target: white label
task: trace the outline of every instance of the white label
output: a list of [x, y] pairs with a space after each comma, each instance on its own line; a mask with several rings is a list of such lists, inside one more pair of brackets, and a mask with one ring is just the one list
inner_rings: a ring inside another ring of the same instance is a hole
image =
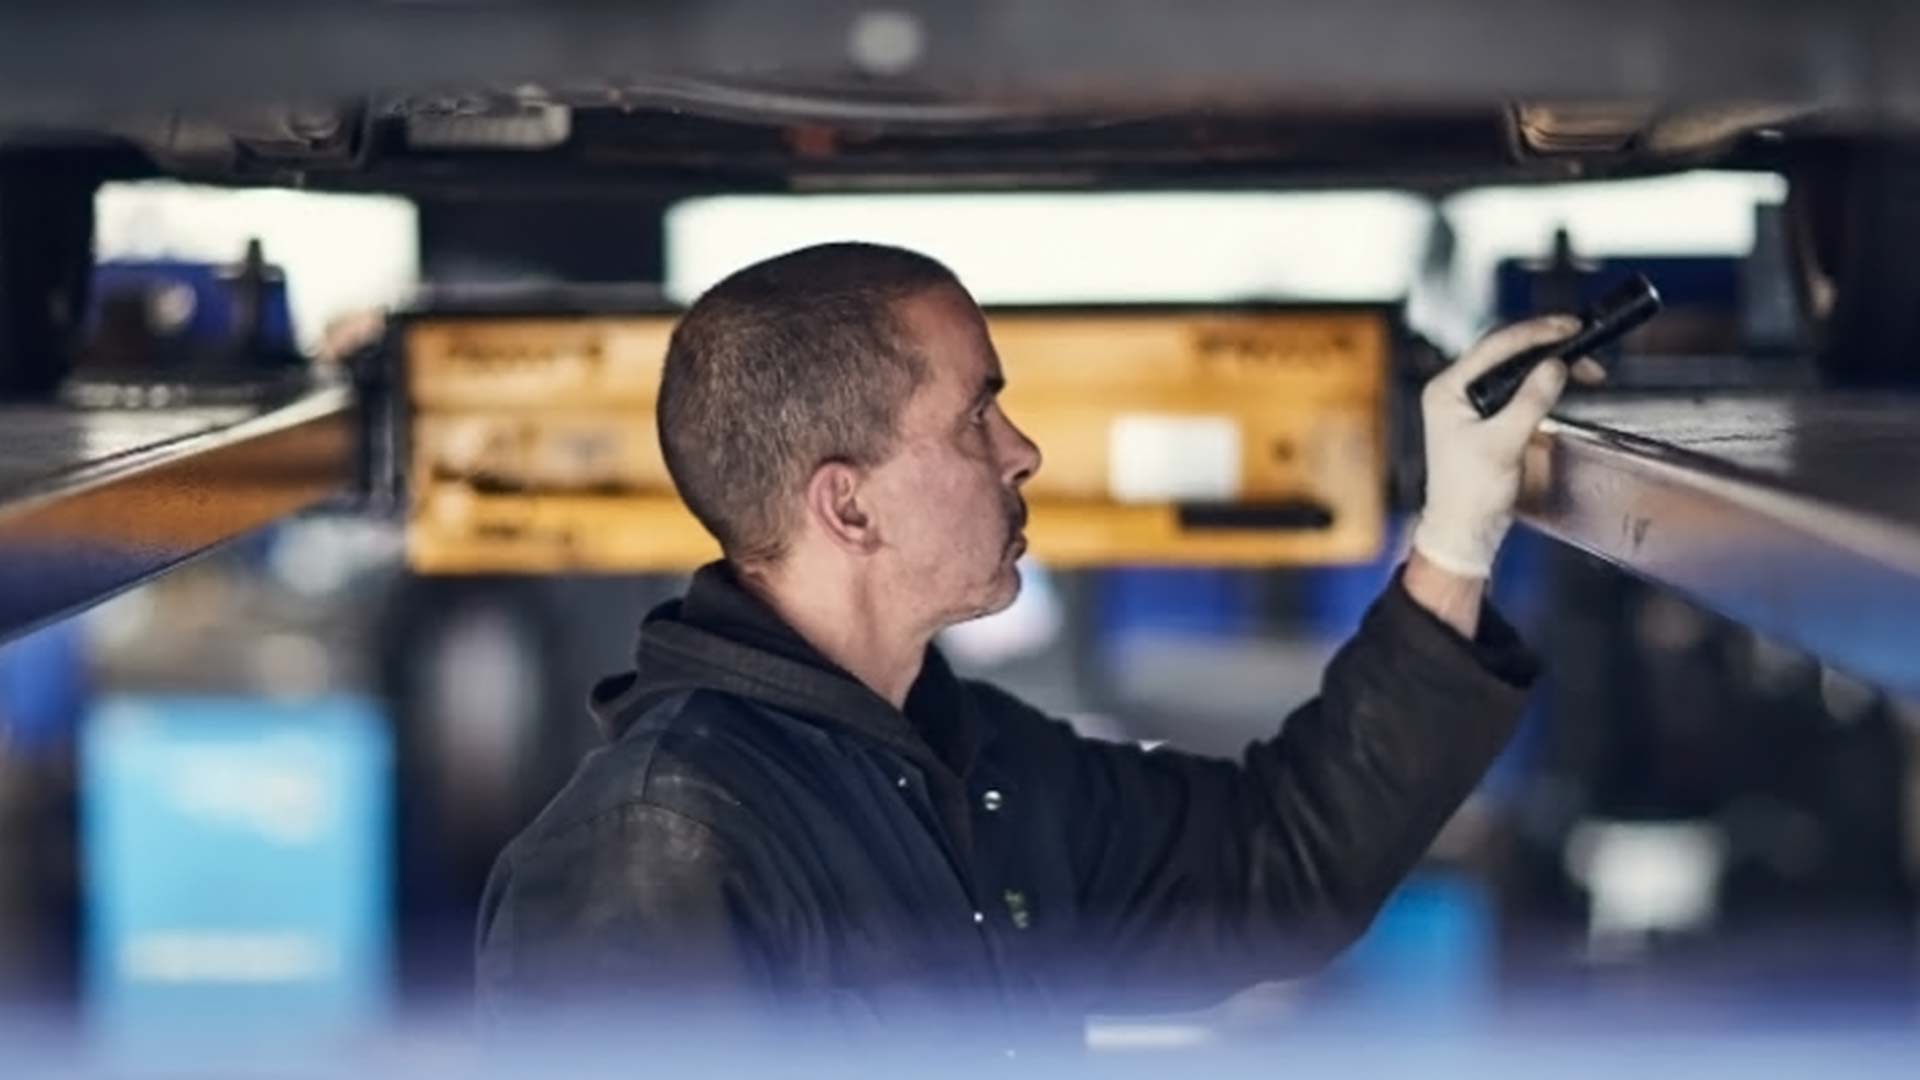
[[1123, 414], [1114, 419], [1109, 433], [1109, 487], [1112, 498], [1121, 503], [1229, 502], [1238, 498], [1241, 485], [1241, 436], [1238, 421], [1228, 416], [1184, 416], [1157, 414]]

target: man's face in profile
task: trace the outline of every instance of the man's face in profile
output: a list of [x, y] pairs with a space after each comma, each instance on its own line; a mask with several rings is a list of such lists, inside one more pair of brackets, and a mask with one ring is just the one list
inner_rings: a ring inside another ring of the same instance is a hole
[[1002, 610], [1013, 602], [1021, 585], [1016, 563], [1025, 550], [1026, 506], [1019, 489], [1041, 466], [1039, 450], [1002, 411], [997, 398], [1005, 382], [980, 309], [960, 287], [938, 287], [899, 302], [898, 313], [911, 347], [920, 351], [928, 377], [903, 409], [895, 455], [874, 470], [870, 480], [889, 546], [915, 599], [949, 624]]

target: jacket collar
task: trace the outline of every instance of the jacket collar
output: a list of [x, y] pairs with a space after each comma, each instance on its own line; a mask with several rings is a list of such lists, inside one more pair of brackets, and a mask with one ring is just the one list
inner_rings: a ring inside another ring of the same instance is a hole
[[937, 649], [929, 647], [920, 675], [909, 692], [905, 710], [897, 709], [818, 651], [742, 585], [723, 561], [697, 571], [683, 600], [668, 602], [652, 612], [642, 626], [634, 674], [602, 683], [595, 696], [596, 714], [616, 739], [651, 702], [666, 694], [693, 689], [714, 689], [771, 705], [816, 723], [854, 730], [923, 762], [965, 777], [978, 753], [981, 731], [970, 695]]

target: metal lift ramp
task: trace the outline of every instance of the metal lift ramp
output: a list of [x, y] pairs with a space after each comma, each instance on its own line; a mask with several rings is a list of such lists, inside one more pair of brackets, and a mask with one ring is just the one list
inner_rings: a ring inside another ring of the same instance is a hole
[[1685, 396], [1603, 396], [1568, 402], [1543, 431], [1528, 466], [1522, 518], [1528, 525], [1659, 584], [1669, 586], [1762, 633], [1805, 648], [1822, 659], [1891, 691], [1920, 695], [1920, 396], [1758, 392]]
[[318, 387], [277, 401], [253, 404], [91, 409], [20, 405], [0, 406], [4, 453], [0, 453], [0, 640], [77, 610], [151, 577], [220, 543], [344, 492], [352, 480], [357, 439], [351, 391], [343, 385]]

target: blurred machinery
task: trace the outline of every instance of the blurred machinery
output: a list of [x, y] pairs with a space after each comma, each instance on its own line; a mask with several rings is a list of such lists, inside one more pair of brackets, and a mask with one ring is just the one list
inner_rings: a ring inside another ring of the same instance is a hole
[[284, 273], [267, 262], [260, 241], [251, 240], [240, 262], [226, 267], [172, 260], [105, 262], [95, 269], [92, 289], [93, 305], [73, 371], [61, 389], [63, 398], [80, 405], [166, 406], [228, 396], [256, 398], [273, 389], [275, 377], [304, 379], [306, 362], [295, 346]]
[[[1387, 462], [1386, 411], [1394, 333], [1387, 310], [1356, 309], [1151, 309], [995, 310], [988, 319], [1009, 380], [1006, 406], [1051, 458], [1028, 488], [1035, 556], [1050, 565], [1308, 565], [1365, 562], [1378, 556], [1384, 532]], [[429, 310], [407, 317], [398, 333], [407, 395], [409, 560], [419, 570], [441, 573], [682, 571], [718, 556], [716, 547], [674, 495], [658, 446], [652, 408], [673, 314], [442, 314]]]

